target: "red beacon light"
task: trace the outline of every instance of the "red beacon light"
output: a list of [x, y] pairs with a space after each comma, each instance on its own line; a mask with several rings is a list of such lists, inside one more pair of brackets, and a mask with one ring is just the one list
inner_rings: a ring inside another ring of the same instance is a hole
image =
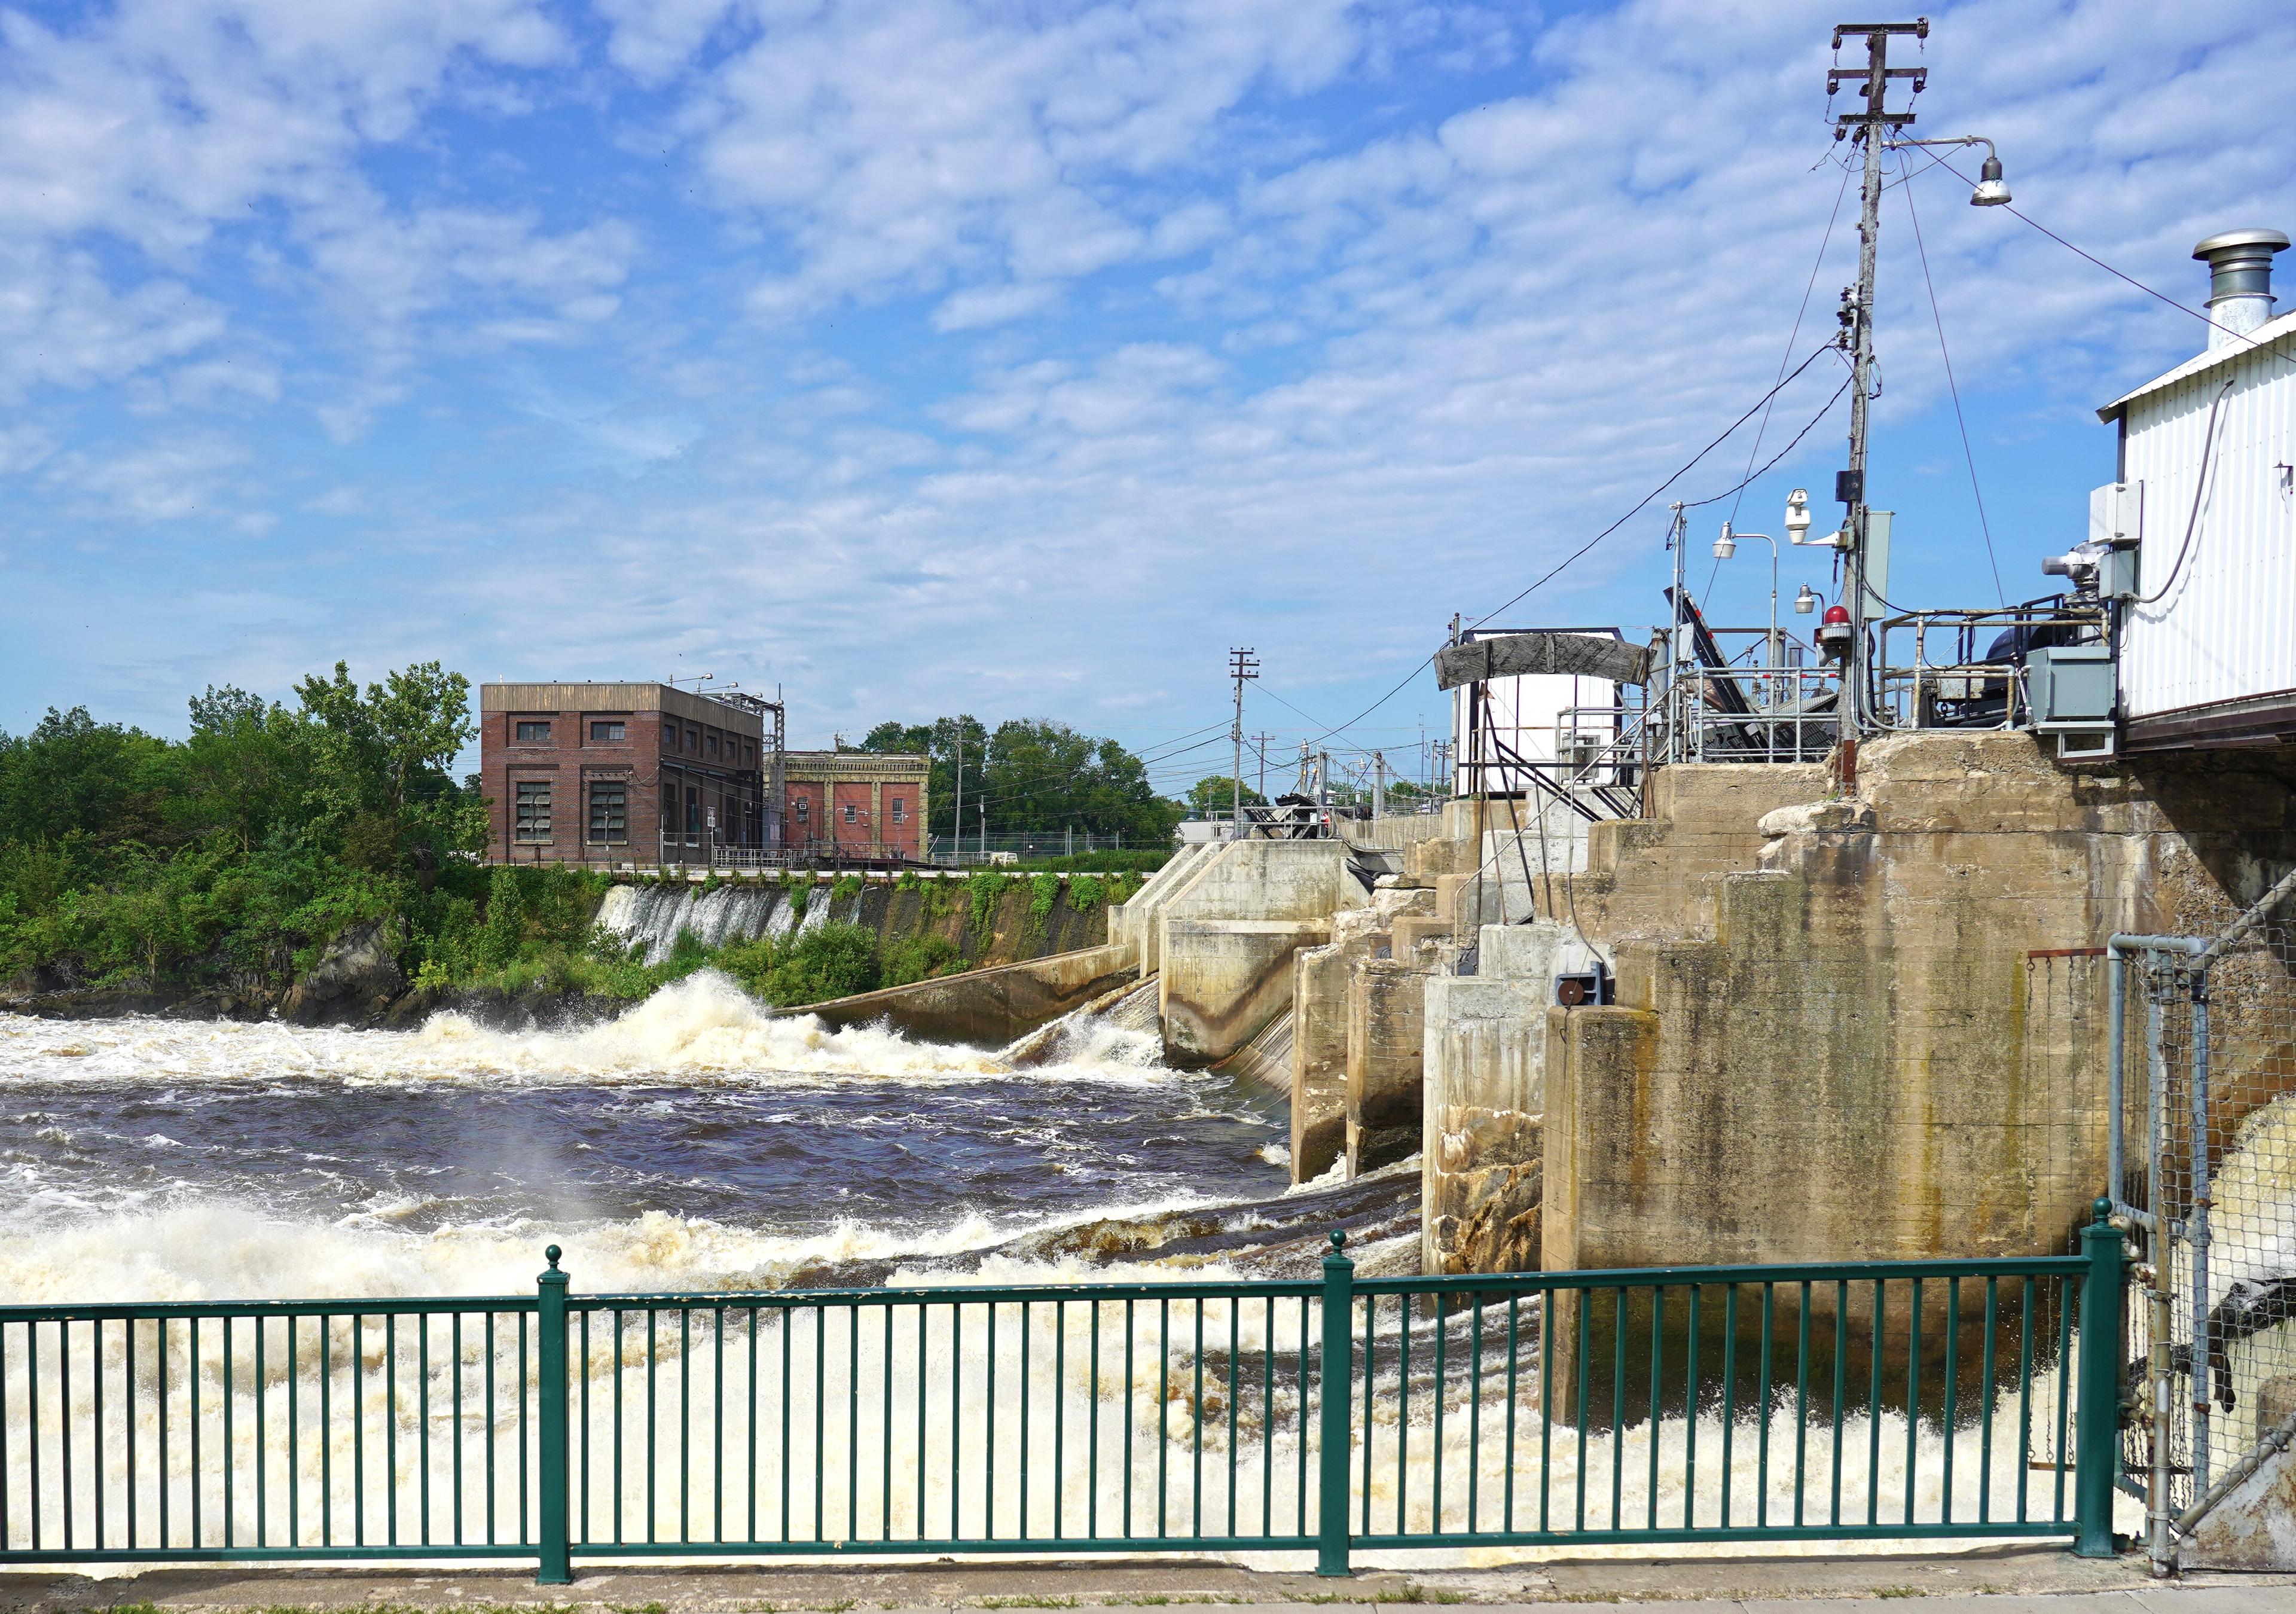
[[1844, 605], [1837, 603], [1825, 608], [1816, 636], [1822, 653], [1831, 660], [1844, 660], [1847, 657], [1852, 635], [1849, 612]]

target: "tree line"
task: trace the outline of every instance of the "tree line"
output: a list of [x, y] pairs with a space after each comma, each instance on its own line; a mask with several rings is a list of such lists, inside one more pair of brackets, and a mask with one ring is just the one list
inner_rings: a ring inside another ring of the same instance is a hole
[[1165, 847], [1185, 809], [1155, 792], [1144, 762], [1114, 740], [1086, 735], [1066, 725], [1044, 718], [1002, 721], [993, 731], [971, 715], [939, 717], [928, 724], [880, 723], [860, 741], [863, 750], [928, 757], [928, 829], [945, 837], [956, 828], [958, 765], [962, 756], [964, 834], [975, 836], [985, 825], [989, 833], [1121, 833], [1127, 845]]

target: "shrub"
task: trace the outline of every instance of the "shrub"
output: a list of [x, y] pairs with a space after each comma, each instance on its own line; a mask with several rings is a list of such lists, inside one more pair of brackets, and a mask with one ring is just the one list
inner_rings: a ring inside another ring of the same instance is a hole
[[985, 938], [993, 933], [995, 915], [1010, 881], [1006, 876], [993, 873], [977, 873], [967, 881], [971, 927], [976, 934]]
[[1045, 930], [1060, 897], [1062, 881], [1059, 874], [1046, 873], [1032, 876], [1029, 881], [1030, 894], [1028, 912], [1032, 930], [1040, 933]]
[[957, 973], [968, 967], [958, 947], [943, 936], [928, 934], [902, 939], [885, 946], [882, 950], [881, 986], [889, 987], [911, 984], [931, 977]]

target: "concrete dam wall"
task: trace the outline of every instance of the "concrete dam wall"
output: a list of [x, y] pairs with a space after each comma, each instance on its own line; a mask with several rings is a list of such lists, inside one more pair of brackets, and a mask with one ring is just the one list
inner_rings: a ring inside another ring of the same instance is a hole
[[990, 874], [961, 878], [810, 875], [722, 878], [713, 889], [703, 882], [618, 883], [602, 903], [596, 922], [630, 943], [643, 943], [648, 963], [666, 957], [683, 930], [710, 947], [763, 937], [787, 938], [830, 922], [863, 926], [886, 944], [938, 936], [970, 967], [1001, 965], [1102, 945], [1107, 940], [1111, 897], [1119, 898], [1130, 887], [1112, 883], [1117, 877]]

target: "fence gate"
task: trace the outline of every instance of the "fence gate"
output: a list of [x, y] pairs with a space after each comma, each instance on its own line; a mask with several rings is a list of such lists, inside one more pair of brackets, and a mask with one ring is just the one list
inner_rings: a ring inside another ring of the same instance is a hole
[[2131, 1223], [2142, 1258], [2136, 1269], [2141, 1293], [2129, 1310], [2131, 1382], [2137, 1393], [2124, 1444], [2122, 1486], [2147, 1501], [2148, 1554], [2166, 1569], [2202, 1520], [2275, 1452], [2296, 1440], [2296, 873], [2292, 873], [2215, 937], [2118, 936], [2112, 938], [2112, 1170], [2117, 1210]]

